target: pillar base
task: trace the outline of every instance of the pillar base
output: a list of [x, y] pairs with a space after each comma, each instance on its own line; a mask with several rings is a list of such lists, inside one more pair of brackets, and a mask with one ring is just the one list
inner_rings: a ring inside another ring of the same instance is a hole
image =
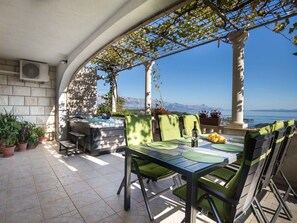
[[231, 123], [226, 127], [228, 127], [238, 129], [244, 129], [248, 127], [248, 124], [243, 122], [244, 123], [233, 122]]

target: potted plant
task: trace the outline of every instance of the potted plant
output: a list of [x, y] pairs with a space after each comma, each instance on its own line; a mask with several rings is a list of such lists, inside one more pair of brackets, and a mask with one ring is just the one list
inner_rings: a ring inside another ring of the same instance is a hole
[[36, 133], [38, 137], [38, 141], [41, 143], [45, 141], [45, 135], [46, 131], [44, 127], [38, 126], [40, 127], [36, 127], [35, 132]]
[[38, 144], [38, 136], [36, 132], [36, 128], [37, 128], [35, 124], [34, 123], [30, 123], [28, 133], [28, 149], [32, 149], [35, 148]]
[[[200, 122], [200, 124], [206, 125], [210, 125], [219, 126], [221, 122], [221, 112], [219, 110], [215, 109], [213, 110], [209, 111], [211, 112], [203, 111], [199, 112]], [[209, 118], [208, 116], [208, 112], [210, 116]]]
[[19, 132], [20, 128], [20, 123], [17, 119], [17, 116], [11, 113], [9, 113], [5, 111], [5, 113], [1, 113], [0, 116], [0, 130], [1, 140], [2, 150], [4, 157], [9, 157], [13, 155], [18, 139]]
[[208, 118], [208, 114], [209, 112], [205, 110], [203, 110], [199, 112], [199, 116], [200, 120], [202, 118]]
[[25, 151], [27, 148], [28, 140], [29, 130], [29, 126], [30, 128], [29, 122], [26, 121], [20, 122], [20, 127], [21, 125], [19, 133], [18, 145], [19, 151]]

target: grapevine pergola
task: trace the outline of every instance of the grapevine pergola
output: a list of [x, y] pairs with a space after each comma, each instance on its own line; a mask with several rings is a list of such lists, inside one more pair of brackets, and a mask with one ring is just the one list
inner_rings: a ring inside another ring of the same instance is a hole
[[[227, 37], [228, 33], [241, 29], [250, 30], [273, 23], [275, 32], [281, 32], [288, 28], [289, 34], [293, 34], [297, 29], [297, 23], [291, 24], [289, 18], [297, 15], [297, 4], [295, 0], [237, 0], [233, 1], [229, 0], [197, 0], [188, 2], [180, 8], [174, 11], [164, 13], [161, 17], [129, 33], [103, 50], [98, 52], [91, 60], [92, 67], [99, 70], [109, 73], [116, 73], [143, 64], [148, 61], [153, 61], [173, 54], [216, 41], [230, 42]], [[294, 35], [293, 44], [297, 45], [297, 35]]]

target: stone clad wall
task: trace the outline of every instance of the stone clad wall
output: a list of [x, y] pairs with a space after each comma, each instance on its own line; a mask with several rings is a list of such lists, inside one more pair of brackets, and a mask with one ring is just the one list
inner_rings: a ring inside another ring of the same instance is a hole
[[97, 75], [95, 70], [90, 69], [83, 67], [74, 75], [68, 87], [67, 94], [67, 109], [69, 117], [76, 116], [74, 115], [93, 116], [96, 114], [97, 108]]
[[56, 87], [56, 68], [50, 66], [49, 71], [50, 81], [46, 83], [42, 83], [26, 81], [20, 80], [19, 73], [20, 68], [19, 65], [19, 61], [12, 60], [0, 59], [0, 108], [1, 112], [5, 109], [8, 111], [12, 111], [14, 114], [22, 116], [24, 120], [32, 122], [40, 126], [46, 126], [48, 132], [55, 132], [55, 105], [56, 95], [55, 91]]

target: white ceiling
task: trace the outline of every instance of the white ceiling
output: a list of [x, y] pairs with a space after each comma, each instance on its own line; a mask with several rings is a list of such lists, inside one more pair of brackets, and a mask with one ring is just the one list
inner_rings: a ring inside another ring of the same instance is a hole
[[[185, 2], [190, 0], [89, 0], [0, 0], [0, 58], [17, 60], [22, 59], [44, 62], [57, 67], [57, 88], [60, 93], [68, 84], [76, 70], [90, 58], [95, 53], [117, 38], [133, 28], [139, 25], [155, 15], [179, 2]], [[68, 63], [64, 64], [59, 63], [60, 61], [67, 59]]]
[[110, 1], [104, 0], [5, 0], [1, 0], [0, 3], [0, 57], [10, 59], [25, 59], [46, 62], [52, 65], [57, 65], [60, 60], [64, 59], [82, 42], [92, 33], [101, 26], [113, 15], [129, 1], [127, 0], [114, 0]]

